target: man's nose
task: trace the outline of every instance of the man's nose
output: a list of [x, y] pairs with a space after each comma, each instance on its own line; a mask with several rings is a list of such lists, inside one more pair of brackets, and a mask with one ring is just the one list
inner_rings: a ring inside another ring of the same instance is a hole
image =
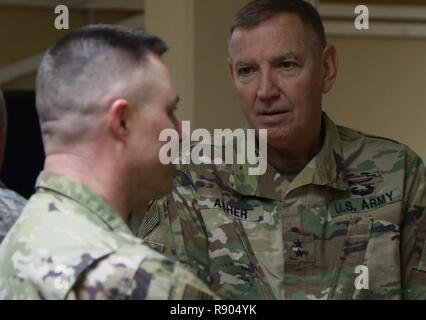
[[262, 72], [261, 72], [259, 81], [258, 86], [257, 95], [259, 99], [264, 100], [269, 100], [278, 96], [279, 96], [279, 89], [274, 78], [274, 76], [271, 70], [266, 70]]

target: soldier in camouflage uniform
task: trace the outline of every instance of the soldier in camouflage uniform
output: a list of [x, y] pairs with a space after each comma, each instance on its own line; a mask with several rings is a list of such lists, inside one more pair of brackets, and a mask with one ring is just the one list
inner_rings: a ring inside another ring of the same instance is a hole
[[203, 283], [183, 267], [146, 246], [132, 234], [126, 223], [129, 212], [147, 206], [151, 198], [163, 195], [170, 191], [173, 184], [174, 166], [164, 166], [159, 162], [158, 153], [162, 144], [158, 141], [158, 133], [164, 128], [178, 128], [179, 124], [174, 116], [177, 100], [168, 71], [159, 58], [167, 48], [160, 39], [141, 31], [137, 32], [117, 27], [98, 25], [85, 27], [69, 34], [54, 45], [44, 56], [37, 75], [37, 104], [46, 155], [45, 166], [36, 183], [36, 191], [0, 247], [0, 299], [208, 299], [216, 297]]
[[27, 201], [27, 200], [12, 190], [8, 189], [0, 180], [0, 243], [2, 242], [7, 233], [13, 225], [18, 218]]
[[425, 168], [420, 158], [407, 147], [399, 143], [338, 126], [322, 111], [322, 95], [330, 90], [336, 76], [336, 54], [334, 48], [326, 42], [320, 17], [312, 6], [300, 0], [260, 1], [250, 2], [238, 13], [231, 28], [229, 69], [236, 89], [242, 101], [244, 113], [251, 128], [268, 128], [268, 165], [265, 175], [253, 176], [248, 174], [249, 165], [183, 164], [178, 168], [174, 192], [153, 205], [137, 231], [138, 235], [150, 242], [152, 247], [183, 262], [221, 297], [228, 299], [426, 299], [426, 217]]
[[[12, 226], [19, 216], [22, 210], [26, 203], [26, 199], [21, 196], [15, 192], [7, 188], [1, 180], [0, 183], [0, 243], [2, 242], [8, 231]], [[4, 157], [4, 153], [6, 144], [7, 126], [7, 113], [6, 104], [1, 91], [0, 93], [0, 169], [2, 166]]]

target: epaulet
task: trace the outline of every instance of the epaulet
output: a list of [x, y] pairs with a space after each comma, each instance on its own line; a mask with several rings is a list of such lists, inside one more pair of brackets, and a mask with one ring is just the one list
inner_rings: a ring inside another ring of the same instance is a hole
[[407, 147], [404, 144], [396, 140], [394, 140], [390, 138], [380, 136], [376, 135], [361, 133], [362, 134], [366, 137], [376, 139], [385, 140], [396, 144], [402, 146]]
[[385, 137], [368, 133], [352, 128], [344, 126], [338, 125], [336, 125], [337, 131], [338, 129], [339, 134], [348, 136], [349, 138], [351, 135], [355, 135], [358, 137], [363, 138], [361, 137], [376, 139], [389, 141], [399, 145], [403, 145], [401, 142]]

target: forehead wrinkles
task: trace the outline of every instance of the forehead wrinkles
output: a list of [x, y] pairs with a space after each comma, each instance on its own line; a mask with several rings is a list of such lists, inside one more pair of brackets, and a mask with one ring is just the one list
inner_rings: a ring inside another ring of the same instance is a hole
[[296, 16], [289, 14], [282, 14], [265, 21], [256, 26], [236, 29], [233, 34], [230, 41], [230, 55], [236, 61], [242, 59], [258, 58], [265, 59], [276, 58], [285, 54], [291, 53], [298, 54], [303, 54], [312, 48], [312, 31]]

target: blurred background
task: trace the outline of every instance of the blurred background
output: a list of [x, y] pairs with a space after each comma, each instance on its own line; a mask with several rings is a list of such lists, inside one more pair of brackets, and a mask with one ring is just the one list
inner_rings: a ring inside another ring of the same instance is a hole
[[[68, 32], [86, 24], [97, 23], [119, 24], [134, 28], [142, 28], [163, 38], [169, 43], [171, 49], [164, 58], [172, 73], [175, 85], [181, 97], [178, 115], [181, 120], [191, 120], [191, 128], [237, 128], [245, 125], [239, 103], [227, 73], [227, 45], [228, 29], [233, 16], [248, 0], [61, 0], [0, 0], [0, 88], [4, 91], [8, 106], [9, 128], [5, 162], [1, 177], [8, 187], [27, 197], [32, 193], [35, 180], [42, 167], [44, 157], [34, 103], [34, 89], [35, 73], [43, 52], [58, 39]], [[397, 140], [409, 146], [426, 161], [426, 133], [423, 127], [426, 117], [426, 0], [374, 0], [370, 1], [350, 0], [310, 1], [315, 4], [323, 17], [329, 42], [336, 46], [339, 56], [339, 69], [338, 78], [333, 90], [325, 97], [324, 110], [338, 123], [364, 132]], [[56, 30], [54, 26], [56, 15], [53, 10], [57, 4], [65, 4], [70, 10], [70, 30]], [[368, 30], [356, 30], [354, 26], [354, 9], [359, 4], [368, 5], [370, 18]]]

